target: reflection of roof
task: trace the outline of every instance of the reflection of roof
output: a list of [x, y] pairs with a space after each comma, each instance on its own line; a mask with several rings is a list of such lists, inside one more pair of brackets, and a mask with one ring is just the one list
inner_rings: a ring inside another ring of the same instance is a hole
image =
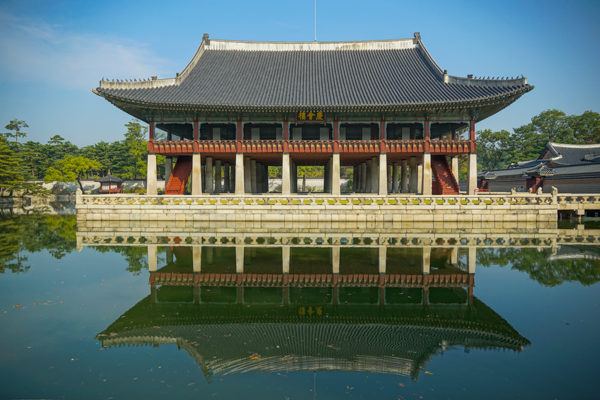
[[472, 306], [458, 305], [428, 306], [412, 305], [387, 306], [351, 305], [331, 305], [313, 306], [316, 313], [299, 312], [301, 306], [262, 305], [238, 305], [153, 303], [148, 296], [129, 310], [98, 336], [103, 346], [176, 343], [195, 358], [207, 375], [265, 371], [339, 370], [352, 371], [367, 371], [417, 376], [419, 370], [430, 357], [450, 346], [520, 350], [529, 343], [504, 320], [476, 298]]
[[410, 39], [352, 42], [314, 42], [296, 43], [231, 41], [210, 39], [205, 36], [196, 54], [186, 68], [176, 78], [129, 82], [101, 81], [95, 93], [120, 106], [124, 104], [176, 108], [205, 109], [209, 111], [297, 111], [298, 107], [316, 107], [324, 111], [372, 111], [397, 110], [414, 111], [425, 107], [470, 106], [507, 105], [532, 88], [525, 78], [507, 79], [460, 78], [447, 75], [433, 60], [421, 41], [419, 34]]

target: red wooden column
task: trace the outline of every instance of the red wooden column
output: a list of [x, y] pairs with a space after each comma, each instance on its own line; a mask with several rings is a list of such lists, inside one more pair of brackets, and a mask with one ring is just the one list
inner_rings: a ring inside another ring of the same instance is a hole
[[154, 148], [155, 128], [155, 122], [150, 120], [149, 125], [149, 140], [147, 145], [147, 149], [149, 153], [154, 153]]
[[385, 119], [382, 117], [379, 124], [379, 132], [380, 148], [380, 152], [387, 152], [387, 150], [385, 138]]
[[199, 122], [198, 120], [194, 120], [193, 123], [193, 139], [194, 141], [198, 141], [199, 139]]
[[238, 118], [236, 124], [236, 152], [241, 153], [242, 151], [243, 131], [243, 123], [242, 118]]
[[284, 154], [289, 152], [289, 122], [287, 117], [286, 116], [283, 120], [282, 124], [283, 124], [282, 128], [283, 150]]
[[339, 136], [340, 122], [338, 117], [335, 117], [333, 123], [333, 149], [334, 153], [339, 153]]
[[150, 121], [149, 124], [149, 141], [152, 142], [154, 141], [155, 135], [155, 123], [154, 121]]
[[430, 130], [430, 122], [428, 118], [427, 118], [423, 121], [424, 133], [424, 152], [430, 152], [431, 137]]
[[193, 142], [192, 146], [195, 153], [200, 151], [199, 134], [199, 121], [194, 119], [193, 124]]
[[476, 137], [475, 131], [476, 133], [476, 127], [475, 120], [473, 117], [470, 121], [469, 128], [469, 149], [471, 153], [472, 153], [476, 152]]

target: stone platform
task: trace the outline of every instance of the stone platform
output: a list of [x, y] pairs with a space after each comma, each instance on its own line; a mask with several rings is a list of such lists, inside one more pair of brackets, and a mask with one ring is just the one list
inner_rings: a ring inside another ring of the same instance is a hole
[[534, 223], [555, 222], [560, 208], [557, 194], [532, 194], [433, 196], [411, 195], [353, 195], [349, 196], [309, 195], [284, 196], [275, 194], [238, 196], [232, 195], [167, 196], [137, 195], [83, 195], [78, 193], [76, 200], [77, 221], [185, 221], [315, 223], [367, 223], [371, 222], [396, 224], [450, 222], [493, 223]]

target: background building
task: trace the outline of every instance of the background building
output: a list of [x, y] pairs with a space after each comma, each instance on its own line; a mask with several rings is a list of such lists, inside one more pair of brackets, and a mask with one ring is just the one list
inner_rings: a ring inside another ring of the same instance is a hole
[[519, 191], [536, 191], [540, 188], [544, 191], [551, 191], [554, 186], [561, 192], [572, 193], [600, 193], [600, 144], [583, 145], [563, 144], [549, 142], [536, 160], [518, 162], [506, 169], [490, 171], [481, 174], [479, 178], [479, 190], [496, 192], [509, 191], [514, 188]]

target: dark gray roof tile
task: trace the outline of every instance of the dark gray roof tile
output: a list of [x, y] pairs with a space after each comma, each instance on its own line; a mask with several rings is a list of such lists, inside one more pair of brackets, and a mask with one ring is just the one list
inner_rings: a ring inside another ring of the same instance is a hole
[[110, 100], [157, 105], [235, 108], [270, 108], [279, 109], [305, 107], [321, 108], [325, 110], [340, 108], [385, 107], [473, 102], [517, 97], [533, 88], [524, 79], [502, 80], [490, 80], [447, 77], [446, 82], [443, 73], [428, 55], [421, 42], [412, 40], [342, 43], [304, 43], [290, 44], [229, 42], [212, 40], [208, 43], [203, 43], [194, 59], [178, 78], [130, 83], [116, 83], [105, 81], [94, 91]]

